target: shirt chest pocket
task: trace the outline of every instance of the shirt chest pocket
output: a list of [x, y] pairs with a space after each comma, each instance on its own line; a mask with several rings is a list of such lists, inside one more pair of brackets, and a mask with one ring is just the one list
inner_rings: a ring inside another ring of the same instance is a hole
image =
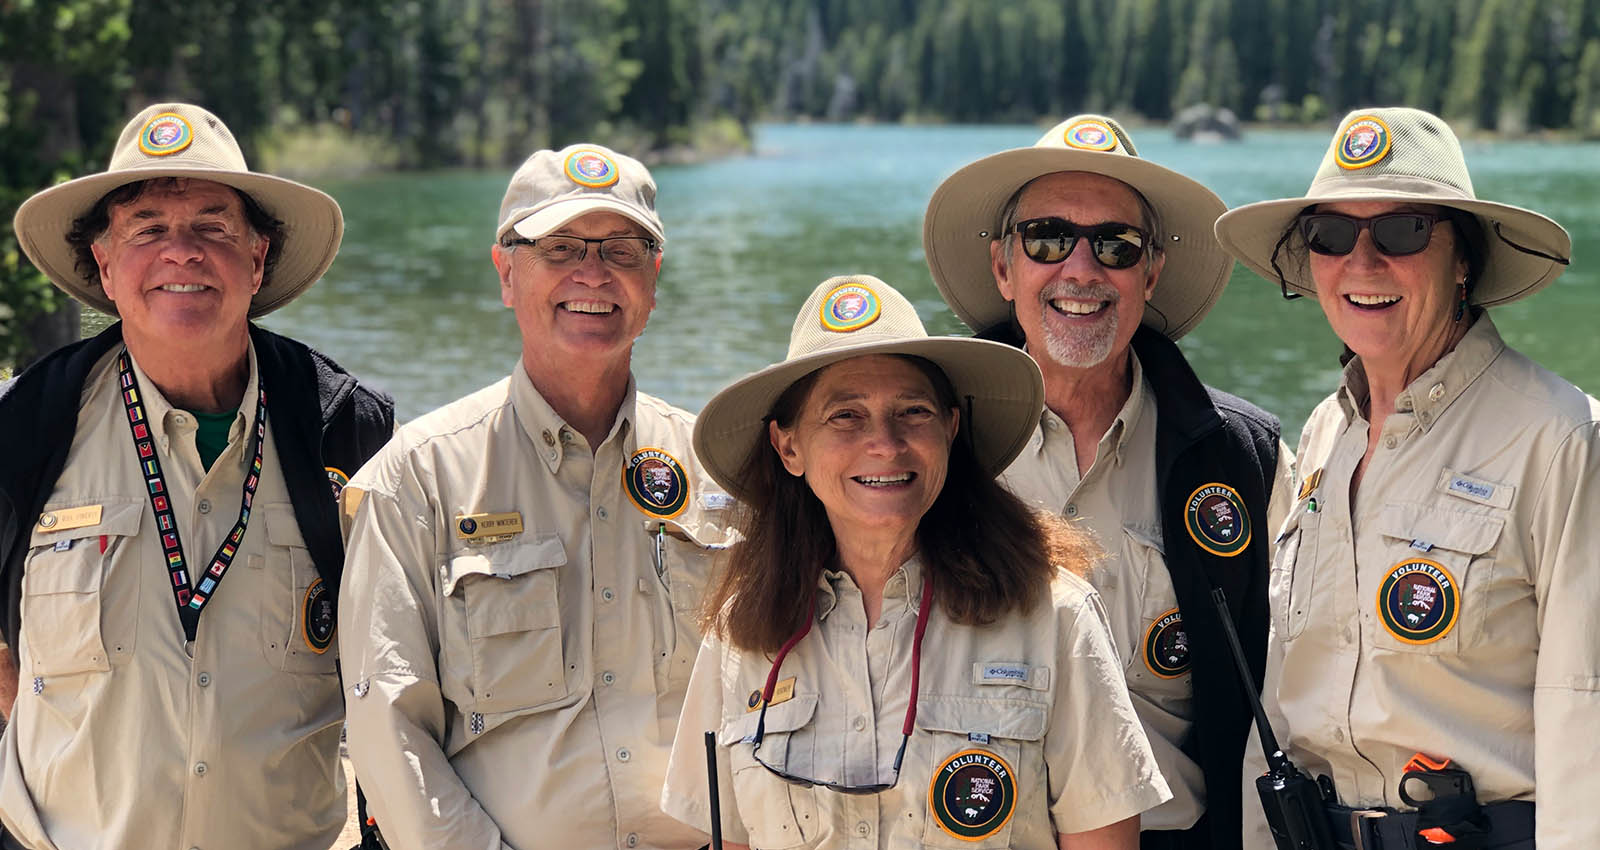
[[1322, 514], [1315, 510], [1315, 498], [1294, 505], [1273, 545], [1269, 582], [1269, 603], [1272, 615], [1272, 626], [1279, 640], [1288, 641], [1300, 637], [1313, 609], [1312, 598], [1315, 588], [1317, 538]]
[[749, 832], [750, 846], [767, 850], [783, 850], [815, 839], [819, 829], [815, 790], [786, 782], [758, 762], [757, 758], [775, 767], [797, 775], [809, 775], [813, 767], [809, 755], [791, 751], [791, 743], [795, 733], [811, 724], [817, 704], [816, 694], [803, 694], [769, 707], [765, 715], [761, 747], [758, 754], [747, 740], [753, 738], [760, 713], [753, 711], [724, 721], [718, 742], [728, 750], [738, 816]]
[[667, 603], [656, 629], [655, 675], [658, 695], [681, 695], [685, 689], [700, 645], [699, 610], [713, 558], [724, 548], [720, 543], [703, 542], [686, 528], [671, 521], [651, 521], [646, 523], [658, 573], [657, 587], [666, 594]]
[[1107, 600], [1118, 648], [1122, 654], [1129, 687], [1151, 699], [1161, 702], [1188, 699], [1190, 692], [1190, 648], [1159, 534], [1153, 530], [1125, 527], [1123, 553], [1125, 564], [1110, 564], [1106, 569], [1120, 569], [1125, 573], [1122, 591], [1117, 598], [1102, 597]]
[[546, 707], [568, 696], [567, 671], [559, 604], [558, 569], [568, 561], [558, 535], [550, 534], [526, 540], [493, 544], [450, 556], [442, 592], [446, 599], [449, 639], [456, 642], [452, 655], [470, 660], [465, 709], [484, 714], [530, 711]]
[[1381, 567], [1364, 590], [1371, 606], [1363, 619], [1373, 624], [1374, 646], [1393, 651], [1432, 654], [1454, 654], [1471, 644], [1479, 628], [1463, 628], [1465, 622], [1481, 626], [1482, 604], [1471, 588], [1482, 585], [1493, 564], [1493, 552], [1505, 524], [1499, 516], [1418, 504], [1386, 504], [1376, 521], [1382, 536]]
[[[21, 665], [23, 674], [39, 677], [110, 671], [113, 658], [127, 658], [133, 651], [139, 605], [138, 534], [147, 505], [131, 501], [80, 507], [48, 507], [33, 530], [22, 583], [22, 643], [27, 649]], [[117, 594], [111, 605], [104, 602], [107, 591]], [[96, 508], [99, 516], [91, 524], [78, 524], [94, 516]], [[113, 581], [119, 570], [127, 580]]]
[[266, 505], [259, 515], [264, 519], [267, 545], [264, 560], [264, 592], [260, 594], [262, 641], [263, 650], [272, 666], [287, 673], [333, 676], [337, 672], [336, 625], [332, 599], [300, 534], [292, 506], [285, 504]]
[[924, 695], [918, 700], [917, 727], [926, 733], [927, 759], [916, 762], [926, 768], [919, 776], [909, 767], [901, 782], [926, 783], [928, 805], [919, 811], [925, 822], [921, 837], [924, 846], [950, 848], [1009, 848], [1017, 811], [1040, 813], [1048, 811], [1047, 782], [1043, 751], [1047, 711], [1044, 703], [1011, 698]]

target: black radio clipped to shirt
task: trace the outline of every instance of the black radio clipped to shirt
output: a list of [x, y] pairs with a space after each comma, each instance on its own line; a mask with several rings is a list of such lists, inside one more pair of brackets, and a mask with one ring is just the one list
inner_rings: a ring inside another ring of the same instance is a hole
[[1260, 698], [1251, 679], [1250, 672], [1222, 590], [1213, 588], [1211, 595], [1215, 604], [1244, 688], [1250, 699], [1263, 750], [1267, 754], [1268, 772], [1254, 780], [1277, 850], [1339, 850], [1329, 830], [1325, 807], [1329, 799], [1319, 784], [1293, 764], [1279, 746], [1271, 729]]

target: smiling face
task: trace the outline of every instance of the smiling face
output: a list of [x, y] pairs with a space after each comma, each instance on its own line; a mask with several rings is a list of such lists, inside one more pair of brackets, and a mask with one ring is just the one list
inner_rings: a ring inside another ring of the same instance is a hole
[[[493, 257], [499, 275], [503, 303], [515, 311], [525, 354], [555, 364], [570, 364], [575, 358], [590, 362], [597, 359], [626, 366], [633, 342], [643, 331], [655, 303], [657, 265], [651, 261], [636, 269], [619, 269], [602, 262], [598, 245], [589, 244], [582, 262], [558, 268], [539, 258], [529, 246], [495, 247]], [[643, 229], [622, 215], [592, 211], [549, 234], [594, 239], [619, 236], [649, 236]]]
[[908, 541], [943, 488], [953, 439], [958, 429], [958, 411], [942, 407], [930, 378], [913, 362], [898, 356], [868, 355], [833, 364], [820, 371], [790, 427], [769, 424], [769, 439], [789, 474], [803, 477], [824, 508], [840, 544], [866, 539]]
[[[1454, 318], [1459, 298], [1458, 284], [1466, 275], [1467, 265], [1457, 249], [1454, 228], [1444, 220], [1435, 223], [1427, 249], [1407, 256], [1387, 256], [1375, 249], [1369, 229], [1363, 229], [1351, 253], [1339, 257], [1310, 253], [1309, 264], [1320, 304], [1335, 334], [1372, 369], [1402, 369], [1408, 380], [1431, 366], [1451, 345], [1458, 328]], [[1437, 212], [1430, 206], [1379, 202], [1320, 204], [1316, 210], [1364, 218], [1391, 212]]]
[[115, 304], [129, 337], [164, 340], [168, 344], [193, 345], [216, 339], [234, 339], [246, 329], [251, 299], [262, 283], [269, 240], [254, 233], [248, 223], [240, 197], [233, 188], [209, 181], [193, 179], [154, 183], [134, 200], [110, 207], [108, 229], [91, 246], [104, 292]]
[[[1148, 254], [1128, 269], [1110, 269], [1100, 265], [1086, 239], [1079, 239], [1069, 256], [1059, 264], [1038, 263], [1025, 256], [1019, 239], [1014, 237], [991, 242], [992, 271], [1001, 295], [1013, 304], [1031, 351], [1047, 370], [1053, 365], [1081, 370], [1119, 362], [1138, 328], [1164, 262], [1162, 253]], [[1137, 196], [1126, 184], [1102, 175], [1083, 172], [1060, 172], [1035, 179], [1024, 190], [1018, 204], [1016, 221], [1054, 216], [1084, 227], [1115, 222], [1148, 228]]]

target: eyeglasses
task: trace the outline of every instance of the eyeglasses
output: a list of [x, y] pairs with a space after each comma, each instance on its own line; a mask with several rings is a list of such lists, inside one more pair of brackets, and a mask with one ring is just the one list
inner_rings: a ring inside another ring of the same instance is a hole
[[1332, 256], [1348, 255], [1354, 248], [1363, 229], [1370, 230], [1373, 244], [1380, 253], [1389, 256], [1405, 256], [1424, 251], [1430, 242], [1433, 226], [1443, 216], [1422, 212], [1396, 212], [1365, 218], [1360, 218], [1334, 213], [1313, 213], [1300, 216], [1299, 227], [1309, 249], [1314, 253]]
[[1126, 269], [1136, 264], [1144, 254], [1149, 235], [1142, 228], [1122, 223], [1110, 223], [1082, 226], [1058, 217], [1044, 217], [1017, 222], [1013, 230], [1020, 235], [1024, 254], [1033, 261], [1045, 264], [1059, 264], [1069, 257], [1081, 237], [1088, 237], [1095, 258], [1103, 266], [1110, 269]]
[[505, 243], [507, 247], [523, 245], [532, 247], [536, 257], [545, 263], [556, 266], [571, 266], [583, 262], [590, 244], [598, 245], [600, 259], [611, 266], [621, 269], [635, 269], [643, 266], [658, 244], [654, 240], [642, 237], [609, 237], [598, 239], [589, 239], [571, 236], [545, 236], [538, 239], [517, 239]]
[[784, 781], [805, 787], [820, 787], [844, 794], [859, 795], [879, 794], [894, 787], [898, 780], [904, 755], [914, 726], [919, 693], [920, 651], [933, 596], [932, 574], [925, 571], [922, 597], [919, 607], [912, 651], [912, 694], [902, 727], [903, 737], [893, 762], [893, 775], [889, 782], [866, 785], [852, 785], [829, 782], [799, 776], [770, 765], [759, 756], [759, 750], [764, 737], [765, 714], [774, 692], [782, 662], [792, 648], [809, 633], [815, 618], [815, 595], [813, 594], [805, 624], [779, 650], [761, 693], [762, 701], [755, 732], [750, 740], [753, 745], [752, 754], [756, 762]]

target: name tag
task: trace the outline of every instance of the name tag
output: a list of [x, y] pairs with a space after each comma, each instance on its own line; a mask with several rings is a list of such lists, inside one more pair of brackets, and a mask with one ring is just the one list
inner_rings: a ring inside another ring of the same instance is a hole
[[[796, 677], [790, 677], [780, 681], [774, 686], [773, 695], [768, 705], [776, 705], [790, 700], [794, 697], [796, 681]], [[747, 701], [747, 713], [757, 711], [762, 707], [761, 690], [752, 691]]]
[[97, 525], [102, 521], [103, 505], [92, 505], [47, 512], [41, 515], [37, 523], [37, 530], [48, 532], [56, 532]]
[[467, 540], [482, 544], [502, 542], [522, 533], [524, 529], [523, 522], [520, 512], [507, 512], [503, 513], [485, 513], [456, 516], [456, 539]]

